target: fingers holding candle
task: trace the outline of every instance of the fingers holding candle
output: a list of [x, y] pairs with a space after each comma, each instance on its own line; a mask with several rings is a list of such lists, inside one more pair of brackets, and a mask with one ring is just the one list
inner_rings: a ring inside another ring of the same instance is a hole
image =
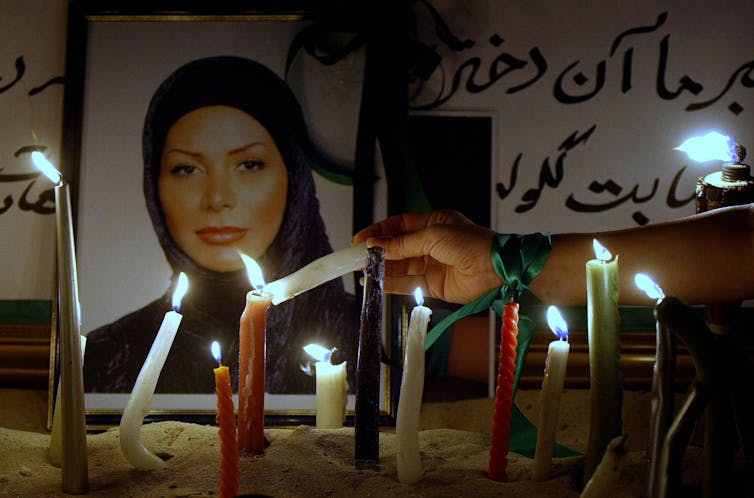
[[368, 246], [375, 246], [385, 248], [385, 278], [384, 287], [386, 292], [410, 295], [418, 285], [426, 290], [429, 296], [456, 303], [466, 303], [476, 298], [480, 293], [500, 285], [501, 281], [493, 269], [489, 258], [494, 234], [491, 230], [475, 225], [458, 213], [443, 211], [438, 212], [405, 214], [387, 219], [363, 230], [354, 236], [354, 241], [366, 241]]

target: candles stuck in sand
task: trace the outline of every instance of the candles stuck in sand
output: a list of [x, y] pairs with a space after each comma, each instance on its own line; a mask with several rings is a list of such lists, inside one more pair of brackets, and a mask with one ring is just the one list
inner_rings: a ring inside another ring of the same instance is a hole
[[513, 396], [513, 386], [515, 378], [515, 368], [519, 313], [519, 302], [510, 301], [504, 305], [501, 328], [501, 342], [493, 419], [493, 424], [491, 436], [488, 475], [490, 479], [501, 482], [508, 482], [507, 465], [507, 458], [509, 449]]
[[309, 344], [303, 348], [312, 357], [317, 360], [315, 364], [316, 386], [316, 427], [320, 429], [333, 429], [342, 427], [345, 417], [348, 385], [346, 380], [347, 362], [342, 362], [336, 365], [331, 364], [331, 357], [335, 350], [330, 350], [320, 345], [314, 344]]
[[164, 461], [149, 451], [141, 442], [140, 433], [144, 416], [148, 413], [154, 391], [163, 367], [182, 319], [182, 315], [178, 311], [182, 299], [188, 289], [188, 279], [184, 273], [180, 273], [172, 299], [172, 310], [167, 312], [140, 371], [123, 413], [119, 429], [121, 450], [126, 459], [135, 467], [140, 470], [152, 470], [161, 468], [166, 465]]
[[236, 496], [238, 488], [238, 464], [239, 458], [235, 417], [235, 409], [232, 397], [232, 389], [229, 368], [222, 364], [220, 345], [216, 340], [211, 343], [211, 353], [218, 363], [218, 367], [213, 370], [215, 379], [215, 386], [217, 397], [217, 412], [216, 421], [219, 426], [219, 434], [221, 442], [221, 483], [220, 494], [221, 498], [231, 498]]
[[537, 439], [531, 479], [538, 482], [547, 479], [552, 462], [559, 408], [565, 377], [566, 368], [570, 349], [567, 324], [558, 309], [554, 306], [549, 306], [547, 312], [547, 321], [550, 328], [557, 338], [549, 344], [540, 399]]
[[[240, 456], [262, 455], [264, 451], [264, 411], [266, 348], [266, 311], [270, 307], [273, 295], [259, 290], [251, 290], [246, 297], [246, 306], [240, 319], [239, 338], [239, 397], [238, 420], [238, 443]], [[265, 283], [260, 266], [251, 258], [242, 255], [252, 286], [261, 288]]]
[[379, 421], [380, 367], [382, 348], [382, 316], [384, 265], [384, 249], [380, 247], [369, 247], [367, 251], [367, 260], [364, 272], [364, 290], [359, 333], [359, 349], [357, 365], [357, 386], [354, 423], [355, 439], [355, 456], [354, 461], [356, 468], [376, 468], [379, 458]]
[[424, 384], [425, 362], [425, 342], [431, 311], [428, 307], [423, 306], [423, 295], [419, 287], [415, 292], [416, 305], [411, 312], [408, 329], [405, 339], [405, 348], [402, 379], [397, 413], [396, 432], [397, 473], [400, 481], [407, 484], [418, 482], [422, 477], [422, 466], [419, 448], [419, 420]]
[[80, 341], [80, 328], [81, 320], [70, 192], [70, 187], [55, 166], [39, 151], [35, 151], [31, 154], [34, 165], [54, 183], [57, 254], [58, 304], [58, 316], [60, 344], [60, 416], [62, 428], [61, 439], [62, 455], [61, 459], [62, 491], [69, 494], [82, 494], [88, 490], [88, 462], [84, 407], [82, 356]]
[[590, 424], [584, 475], [585, 481], [589, 479], [601, 460], [608, 444], [613, 438], [621, 434], [622, 426], [622, 381], [619, 367], [620, 345], [619, 337], [620, 319], [618, 308], [619, 292], [619, 276], [618, 257], [613, 258], [610, 252], [594, 238], [593, 242], [596, 259], [589, 260], [586, 264], [586, 274], [589, 358], [590, 372]]

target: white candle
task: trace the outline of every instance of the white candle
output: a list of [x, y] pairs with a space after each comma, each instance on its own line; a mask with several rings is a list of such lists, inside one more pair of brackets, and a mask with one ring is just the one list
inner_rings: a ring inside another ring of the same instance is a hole
[[289, 275], [264, 286], [263, 291], [273, 295], [272, 304], [277, 305], [324, 283], [339, 277], [347, 273], [356, 271], [364, 268], [366, 259], [366, 243], [343, 249], [324, 256], [314, 261], [295, 272]]
[[[662, 453], [665, 446], [665, 439], [674, 417], [674, 406], [673, 379], [675, 364], [675, 353], [673, 349], [670, 332], [666, 326], [656, 319], [656, 337], [655, 360], [653, 370], [650, 427], [647, 455], [648, 463], [647, 488], [647, 496], [660, 496], [663, 483], [667, 476], [662, 475]], [[656, 300], [657, 306], [661, 304], [665, 297], [664, 292], [647, 274], [637, 273], [634, 278], [635, 285], [649, 297]], [[655, 317], [657, 312], [655, 308]]]
[[346, 381], [347, 361], [336, 365], [331, 364], [331, 356], [334, 351], [315, 344], [309, 344], [303, 348], [310, 355], [317, 360], [315, 364], [316, 384], [316, 427], [320, 429], [333, 429], [342, 427], [345, 416], [348, 386]]
[[62, 491], [69, 494], [82, 494], [88, 490], [88, 461], [83, 386], [83, 373], [81, 364], [80, 329], [81, 320], [78, 290], [76, 261], [70, 193], [70, 188], [60, 173], [40, 151], [33, 151], [32, 159], [36, 166], [55, 184], [57, 260], [59, 312], [60, 364], [60, 405], [62, 432], [61, 438], [62, 456], [61, 461]]
[[562, 316], [556, 307], [550, 306], [547, 311], [547, 319], [549, 327], [558, 338], [549, 344], [546, 360], [544, 377], [540, 399], [537, 440], [533, 465], [532, 480], [541, 481], [547, 479], [552, 461], [558, 417], [559, 406], [563, 388], [570, 346], [568, 342], [568, 332], [567, 325]]
[[140, 433], [144, 416], [148, 413], [156, 384], [169, 352], [183, 315], [174, 310], [179, 309], [181, 300], [188, 289], [188, 280], [185, 274], [181, 273], [173, 297], [173, 310], [166, 313], [162, 323], [138, 376], [123, 413], [119, 429], [119, 434], [121, 450], [126, 459], [135, 467], [140, 470], [151, 470], [165, 467], [165, 462], [145, 448], [140, 439]]
[[425, 365], [425, 341], [431, 310], [423, 305], [423, 296], [420, 288], [416, 288], [415, 294], [417, 305], [413, 308], [410, 318], [406, 340], [403, 367], [403, 371], [396, 422], [396, 439], [397, 471], [400, 482], [409, 484], [418, 482], [422, 477], [422, 467], [418, 439], [420, 411], [423, 393]]
[[619, 289], [619, 278], [618, 257], [612, 258], [611, 253], [595, 239], [594, 248], [597, 258], [586, 262], [586, 271], [589, 359], [590, 367], [590, 430], [586, 458], [584, 480], [588, 480], [600, 462], [608, 444], [613, 438], [620, 435], [622, 430], [622, 381], [619, 366], [620, 345], [619, 340], [620, 317], [618, 309]]
[[579, 498], [599, 498], [608, 497], [615, 491], [628, 455], [628, 449], [626, 444], [627, 434], [614, 437], [608, 444], [603, 457], [597, 468], [585, 486]]

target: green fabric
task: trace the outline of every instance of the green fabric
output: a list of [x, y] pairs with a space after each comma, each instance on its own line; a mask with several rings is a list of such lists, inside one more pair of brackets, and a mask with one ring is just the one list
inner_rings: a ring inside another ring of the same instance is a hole
[[[504, 304], [512, 300], [518, 302], [524, 297], [530, 300], [538, 301], [528, 286], [539, 273], [547, 260], [551, 249], [551, 238], [549, 234], [533, 233], [524, 235], [518, 234], [498, 234], [494, 237], [491, 256], [493, 267], [504, 283], [500, 288], [492, 289], [440, 321], [427, 335], [425, 348], [431, 347], [454, 322], [462, 318], [492, 307], [498, 315], [502, 315]], [[514, 403], [512, 409], [509, 451], [533, 458], [536, 445], [537, 430]], [[519, 313], [516, 366], [514, 381], [514, 400], [530, 343], [536, 328], [535, 321]], [[556, 443], [554, 457], [576, 456], [581, 453]]]
[[52, 309], [52, 301], [46, 300], [0, 300], [0, 324], [12, 325], [48, 325], [51, 323]]

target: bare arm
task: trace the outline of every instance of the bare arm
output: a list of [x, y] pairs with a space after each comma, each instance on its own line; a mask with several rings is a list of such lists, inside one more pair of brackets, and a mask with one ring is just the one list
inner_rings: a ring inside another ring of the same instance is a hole
[[537, 279], [532, 284], [532, 289], [543, 301], [567, 305], [582, 304], [586, 302], [584, 278], [584, 262], [594, 257], [591, 239], [596, 238], [614, 254], [618, 254], [621, 278], [621, 304], [648, 304], [648, 299], [633, 283], [634, 275], [639, 272], [647, 273], [662, 287], [666, 294], [676, 296], [690, 304], [694, 304], [754, 298], [754, 204], [721, 209], [668, 222], [622, 230], [590, 234], [561, 234], [553, 237], [553, 250], [547, 263]]
[[[633, 277], [638, 272], [648, 273], [665, 291], [691, 304], [754, 298], [754, 204], [721, 209], [669, 222], [623, 230], [594, 233], [553, 235], [553, 251], [542, 271], [531, 286], [535, 294], [545, 302], [562, 305], [583, 305], [586, 301], [584, 266], [586, 261], [593, 258], [592, 239], [596, 238], [614, 254], [619, 256], [622, 304], [648, 304], [648, 298], [634, 286]], [[490, 255], [493, 232], [475, 225], [458, 213], [441, 211], [398, 215], [371, 226], [354, 235], [354, 242], [368, 241], [386, 248], [385, 292], [410, 294], [419, 284], [433, 296], [451, 302], [464, 303], [501, 284], [491, 265]]]

